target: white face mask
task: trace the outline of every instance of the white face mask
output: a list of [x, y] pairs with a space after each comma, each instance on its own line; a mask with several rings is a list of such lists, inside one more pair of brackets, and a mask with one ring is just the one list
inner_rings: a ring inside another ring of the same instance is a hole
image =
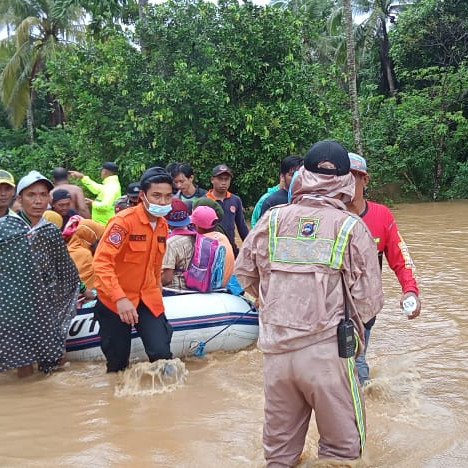
[[172, 209], [172, 204], [165, 205], [161, 205], [155, 204], [149, 202], [146, 196], [146, 194], [144, 194], [144, 199], [148, 205], [147, 207], [144, 203], [145, 208], [150, 215], [157, 217], [162, 217], [168, 214]]

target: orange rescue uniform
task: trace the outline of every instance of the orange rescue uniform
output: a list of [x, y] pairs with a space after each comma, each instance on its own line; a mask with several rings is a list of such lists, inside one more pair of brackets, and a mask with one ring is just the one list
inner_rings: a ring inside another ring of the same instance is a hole
[[109, 220], [96, 252], [93, 263], [96, 279], [95, 286], [97, 290], [99, 299], [104, 305], [117, 314], [116, 302], [125, 297], [129, 299], [136, 308], [141, 300], [156, 317], [164, 312], [161, 288], [161, 266], [165, 251], [168, 229], [165, 217], [158, 217], [154, 230], [147, 216], [142, 203], [136, 206], [122, 211]]

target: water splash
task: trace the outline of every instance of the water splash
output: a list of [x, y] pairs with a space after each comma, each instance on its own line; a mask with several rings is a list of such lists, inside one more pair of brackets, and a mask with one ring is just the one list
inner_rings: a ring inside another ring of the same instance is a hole
[[182, 386], [185, 382], [188, 375], [185, 365], [179, 358], [169, 360], [160, 360], [153, 362], [140, 362], [135, 364], [121, 374], [114, 393], [116, 397], [137, 396], [149, 396], [173, 391]]

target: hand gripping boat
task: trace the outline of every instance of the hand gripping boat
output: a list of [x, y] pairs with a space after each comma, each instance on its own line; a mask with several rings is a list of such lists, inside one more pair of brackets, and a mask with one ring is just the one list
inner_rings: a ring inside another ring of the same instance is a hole
[[[163, 297], [166, 315], [173, 328], [173, 335], [170, 349], [175, 357], [183, 357], [195, 354], [202, 356], [204, 352], [225, 351], [236, 351], [244, 348], [255, 342], [258, 337], [258, 311], [251, 302], [241, 296], [237, 296], [224, 292], [214, 292], [212, 293], [192, 293], [167, 296]], [[105, 360], [100, 348], [99, 324], [94, 318], [94, 308], [81, 308], [71, 323], [66, 343], [67, 359], [72, 360], [92, 361], [97, 360]], [[147, 359], [143, 345], [134, 328], [132, 334], [132, 341], [131, 358], [142, 359]]]

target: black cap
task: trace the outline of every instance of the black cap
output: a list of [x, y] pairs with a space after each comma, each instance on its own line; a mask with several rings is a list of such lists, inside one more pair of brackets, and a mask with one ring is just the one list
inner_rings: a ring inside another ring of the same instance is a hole
[[102, 168], [110, 171], [114, 173], [117, 173], [118, 171], [118, 166], [117, 164], [113, 162], [107, 161], [102, 164]]
[[[304, 167], [310, 171], [316, 173], [341, 176], [349, 173], [350, 169], [350, 162], [347, 150], [339, 143], [333, 140], [326, 140], [315, 143], [308, 151], [304, 159]], [[335, 168], [318, 167], [321, 162], [329, 162], [333, 164]]]
[[53, 191], [52, 196], [52, 202], [55, 202], [66, 199], [70, 199], [72, 198], [70, 192], [64, 189], [57, 189]]
[[150, 168], [145, 171], [141, 177], [140, 182], [140, 186], [142, 185], [144, 181], [154, 177], [161, 176], [165, 176], [170, 178], [170, 175], [161, 167], [156, 166]]
[[227, 173], [228, 174], [232, 177], [233, 175], [231, 169], [227, 166], [223, 164], [219, 165], [217, 165], [212, 171], [212, 176], [215, 177], [223, 173]]
[[127, 196], [132, 197], [136, 197], [139, 195], [140, 187], [140, 183], [138, 182], [133, 182], [128, 185], [127, 192]]

